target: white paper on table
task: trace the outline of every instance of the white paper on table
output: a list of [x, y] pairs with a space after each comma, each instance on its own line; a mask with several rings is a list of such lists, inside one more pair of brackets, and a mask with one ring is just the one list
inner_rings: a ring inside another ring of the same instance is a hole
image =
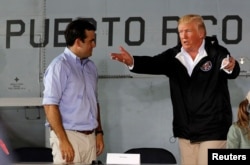
[[120, 153], [107, 153], [106, 165], [107, 164], [127, 164], [136, 165], [140, 164], [140, 154], [136, 154]]

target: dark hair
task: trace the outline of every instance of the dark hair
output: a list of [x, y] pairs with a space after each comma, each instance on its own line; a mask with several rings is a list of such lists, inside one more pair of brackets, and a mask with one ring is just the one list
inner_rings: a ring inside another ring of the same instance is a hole
[[85, 30], [91, 30], [96, 31], [96, 27], [90, 22], [86, 19], [82, 18], [77, 18], [77, 19], [72, 21], [72, 22], [68, 24], [64, 33], [65, 38], [67, 47], [68, 46], [72, 46], [77, 38], [80, 38], [84, 43], [84, 39], [86, 38], [86, 35]]

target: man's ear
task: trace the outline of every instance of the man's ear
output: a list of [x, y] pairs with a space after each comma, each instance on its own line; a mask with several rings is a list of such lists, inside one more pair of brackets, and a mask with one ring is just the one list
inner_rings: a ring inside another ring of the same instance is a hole
[[75, 45], [78, 47], [80, 47], [82, 43], [82, 42], [78, 37], [75, 41]]
[[199, 37], [204, 39], [205, 38], [205, 34], [204, 30], [199, 30]]

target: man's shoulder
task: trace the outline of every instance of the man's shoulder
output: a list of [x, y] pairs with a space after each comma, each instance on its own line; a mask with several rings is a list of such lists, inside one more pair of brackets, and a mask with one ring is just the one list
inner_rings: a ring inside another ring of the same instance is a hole
[[205, 48], [208, 53], [211, 54], [217, 55], [220, 54], [226, 55], [230, 53], [229, 52], [227, 48], [219, 44], [219, 43], [216, 36], [210, 36], [212, 37], [207, 36], [205, 39]]
[[180, 52], [182, 47], [182, 46], [180, 42], [175, 46], [166, 50], [165, 52], [166, 54], [174, 56]]
[[214, 45], [219, 45], [219, 44], [218, 40], [216, 36], [206, 36], [205, 39], [205, 44]]
[[54, 58], [49, 65], [47, 69], [58, 70], [63, 70], [65, 71], [70, 69], [71, 67], [71, 66], [68, 59], [67, 58], [64, 53], [63, 53], [59, 55]]

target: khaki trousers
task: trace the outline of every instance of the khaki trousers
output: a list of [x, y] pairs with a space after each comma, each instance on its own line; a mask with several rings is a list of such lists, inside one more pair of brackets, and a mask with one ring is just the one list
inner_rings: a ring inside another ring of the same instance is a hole
[[[68, 138], [72, 145], [74, 149], [75, 155], [73, 162], [74, 163], [78, 163], [91, 164], [93, 160], [96, 160], [96, 138], [95, 133], [94, 133], [87, 135], [74, 131], [72, 131], [66, 130], [66, 135], [67, 133]], [[60, 150], [59, 145], [59, 141], [56, 135], [53, 130], [51, 131], [50, 132], [50, 143], [52, 150], [53, 159], [53, 163], [57, 164], [61, 164], [66, 163], [64, 159], [62, 159], [61, 151]]]
[[179, 142], [180, 153], [181, 157], [181, 165], [207, 165], [208, 163], [208, 149], [217, 149], [226, 148], [226, 141], [223, 140], [219, 141], [207, 141], [196, 143], [190, 143], [190, 141], [186, 139], [180, 138], [178, 138]]

